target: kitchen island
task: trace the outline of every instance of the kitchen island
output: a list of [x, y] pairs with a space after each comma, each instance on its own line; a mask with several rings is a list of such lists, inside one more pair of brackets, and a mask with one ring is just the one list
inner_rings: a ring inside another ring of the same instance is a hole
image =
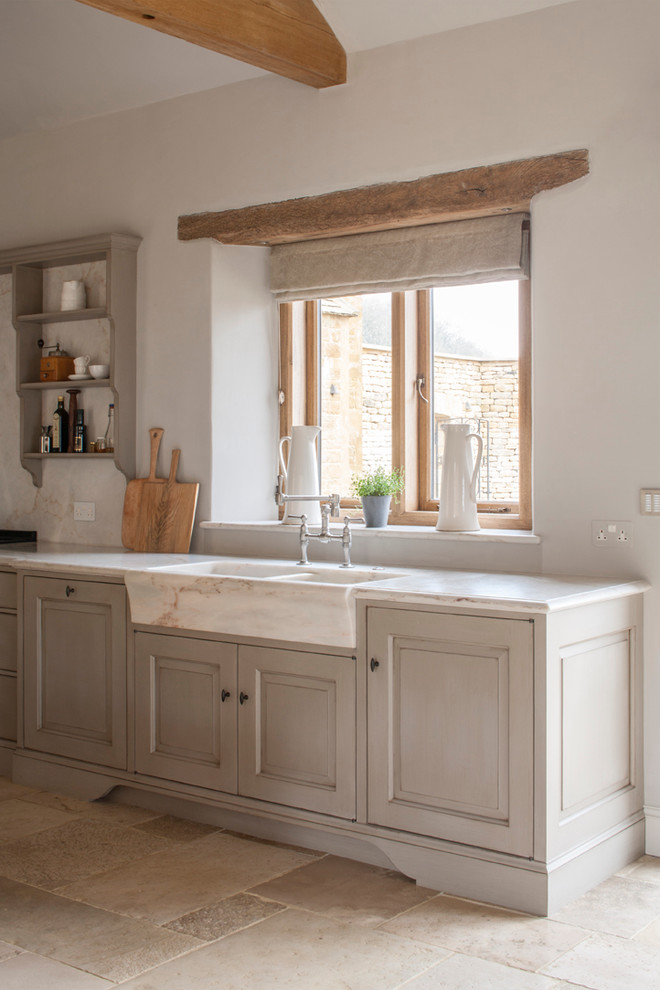
[[[147, 554], [42, 544], [28, 551], [10, 548], [0, 554], [0, 565], [19, 625], [16, 740], [7, 738], [2, 751], [6, 768], [18, 782], [93, 799], [121, 787], [130, 800], [271, 838], [306, 845], [373, 862], [391, 864], [426, 886], [541, 914], [553, 910], [643, 853], [642, 750], [642, 600], [646, 582], [443, 570], [356, 568], [356, 581], [329, 564], [297, 569], [288, 561]], [[350, 622], [336, 623], [323, 612], [332, 588]], [[260, 625], [260, 602], [276, 602], [269, 625]], [[226, 599], [243, 605], [225, 611]], [[11, 616], [10, 600], [0, 605]]]

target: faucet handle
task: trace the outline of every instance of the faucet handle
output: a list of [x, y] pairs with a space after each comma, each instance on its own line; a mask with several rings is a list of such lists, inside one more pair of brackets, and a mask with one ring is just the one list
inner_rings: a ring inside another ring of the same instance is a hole
[[341, 497], [338, 493], [334, 493], [329, 497], [329, 501], [328, 503], [331, 509], [331, 513], [333, 517], [339, 517], [340, 513], [340, 507]]

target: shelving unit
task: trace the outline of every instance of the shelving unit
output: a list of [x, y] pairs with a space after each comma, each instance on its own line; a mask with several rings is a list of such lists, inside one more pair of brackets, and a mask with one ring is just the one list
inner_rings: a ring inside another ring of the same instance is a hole
[[[142, 238], [121, 234], [101, 235], [0, 252], [0, 273], [12, 272], [12, 321], [17, 334], [16, 369], [16, 387], [20, 402], [20, 457], [22, 466], [30, 473], [36, 486], [41, 486], [43, 462], [74, 458], [79, 461], [110, 459], [129, 478], [135, 476], [135, 402], [137, 252]], [[43, 454], [39, 452], [41, 427], [51, 420], [44, 412], [44, 394], [64, 393], [71, 388], [90, 390], [105, 389], [115, 406], [115, 448], [112, 454]], [[79, 325], [64, 327], [76, 344], [73, 356], [87, 353], [89, 347], [90, 323], [102, 320], [107, 328], [107, 353], [93, 355], [98, 362], [110, 364], [109, 378], [101, 380], [54, 381], [42, 382], [39, 378], [42, 349], [37, 342], [45, 338], [51, 325]], [[62, 311], [58, 308], [62, 281], [83, 277], [83, 268], [95, 264], [102, 274], [93, 288], [94, 304], [82, 310]]]

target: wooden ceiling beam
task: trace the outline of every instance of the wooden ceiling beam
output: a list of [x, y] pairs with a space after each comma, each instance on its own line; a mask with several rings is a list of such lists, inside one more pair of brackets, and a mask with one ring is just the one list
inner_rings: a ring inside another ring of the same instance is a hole
[[224, 244], [251, 245], [266, 245], [470, 218], [501, 213], [527, 211], [533, 196], [542, 191], [560, 186], [587, 175], [589, 171], [588, 150], [577, 150], [552, 155], [428, 176], [416, 180], [367, 186], [296, 199], [223, 211], [179, 216], [178, 237], [182, 240], [213, 238]]
[[222, 54], [317, 88], [332, 86], [346, 82], [346, 54], [329, 25], [312, 0], [77, 0], [86, 5], [124, 18]]

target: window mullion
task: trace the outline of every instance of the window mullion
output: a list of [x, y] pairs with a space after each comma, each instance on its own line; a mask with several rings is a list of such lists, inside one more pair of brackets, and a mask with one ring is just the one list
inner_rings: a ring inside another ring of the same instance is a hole
[[396, 467], [402, 466], [405, 471], [406, 483], [404, 495], [392, 506], [392, 522], [406, 514], [418, 509], [419, 490], [418, 484], [417, 445], [418, 428], [417, 419], [417, 401], [415, 385], [417, 365], [417, 333], [416, 292], [392, 293], [392, 464]]
[[293, 418], [293, 380], [294, 374], [293, 359], [293, 303], [280, 303], [279, 308], [279, 386], [278, 390], [279, 406], [279, 437], [290, 435]]
[[431, 335], [430, 329], [431, 319], [431, 293], [427, 290], [417, 292], [417, 379], [424, 379], [421, 388], [423, 397], [418, 395], [417, 411], [418, 423], [418, 435], [419, 493], [418, 508], [424, 510], [437, 510], [437, 505], [431, 502], [432, 492], [432, 461], [433, 379]]
[[519, 284], [519, 465], [520, 486], [519, 491], [519, 526], [532, 529], [532, 495], [531, 488], [532, 466], [531, 462], [532, 454], [531, 347], [531, 281], [523, 280]]
[[320, 319], [321, 306], [320, 301], [312, 300], [304, 303], [305, 311], [305, 367], [306, 371], [305, 384], [305, 424], [310, 425], [320, 426], [321, 369], [320, 364], [320, 334], [321, 330]]

